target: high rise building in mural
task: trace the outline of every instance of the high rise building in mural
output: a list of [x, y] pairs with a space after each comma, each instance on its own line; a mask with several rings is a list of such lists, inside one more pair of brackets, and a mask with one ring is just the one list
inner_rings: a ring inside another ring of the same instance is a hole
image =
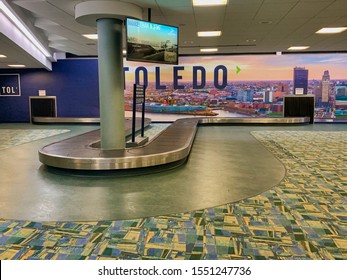
[[322, 81], [330, 81], [330, 75], [328, 70], [325, 70], [323, 76], [322, 77]]
[[329, 102], [330, 84], [330, 77], [329, 72], [330, 71], [326, 70], [323, 75], [322, 78], [322, 87], [321, 85], [322, 93], [322, 101], [323, 103], [327, 103]]
[[341, 84], [335, 87], [335, 117], [338, 118], [342, 118], [340, 117], [346, 118], [347, 116], [347, 84]]
[[296, 94], [307, 94], [308, 84], [308, 70], [303, 67], [295, 67], [294, 70], [294, 82], [293, 93]]
[[237, 100], [243, 102], [247, 102], [247, 92], [244, 90], [240, 89], [239, 91], [238, 89], [237, 96]]
[[347, 105], [347, 85], [345, 84], [341, 85], [339, 85], [335, 87], [336, 97], [336, 105]]
[[271, 91], [266, 91], [264, 95], [263, 102], [266, 103], [272, 103], [273, 101], [273, 92]]

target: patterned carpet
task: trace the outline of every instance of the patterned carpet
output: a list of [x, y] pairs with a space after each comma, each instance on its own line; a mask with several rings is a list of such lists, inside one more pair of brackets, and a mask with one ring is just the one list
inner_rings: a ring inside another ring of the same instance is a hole
[[8, 129], [0, 129], [0, 150], [27, 143], [41, 139], [57, 135], [63, 133], [69, 132], [71, 130], [63, 129]]
[[58, 223], [41, 223], [26, 221], [0, 220], [0, 259], [222, 259], [347, 259], [347, 132], [272, 131], [256, 131], [251, 133], [282, 161], [287, 169], [287, 176], [278, 186], [260, 195], [234, 203], [197, 211], [167, 216], [152, 217], [141, 219], [84, 223], [80, 222]]

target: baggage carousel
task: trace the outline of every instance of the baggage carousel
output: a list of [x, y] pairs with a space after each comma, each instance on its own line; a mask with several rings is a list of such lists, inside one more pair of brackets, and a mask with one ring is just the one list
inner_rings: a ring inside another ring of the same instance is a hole
[[[117, 170], [140, 169], [149, 167], [166, 166], [181, 165], [189, 156], [199, 124], [200, 125], [283, 125], [308, 124], [311, 120], [307, 117], [289, 118], [228, 118], [207, 117], [203, 118], [186, 118], [177, 120], [165, 130], [149, 142], [141, 146], [117, 150], [104, 150], [97, 147], [100, 140], [100, 131], [96, 130], [45, 146], [39, 152], [39, 160], [45, 165], [58, 168], [76, 170]], [[63, 122], [65, 118], [50, 118], [47, 120], [41, 118], [41, 122], [59, 123]], [[69, 123], [76, 122], [87, 123], [89, 120], [79, 119], [65, 119]], [[126, 126], [129, 131], [130, 120], [126, 119]], [[37, 123], [39, 120], [34, 118], [33, 122]], [[98, 121], [95, 119], [89, 121]]]

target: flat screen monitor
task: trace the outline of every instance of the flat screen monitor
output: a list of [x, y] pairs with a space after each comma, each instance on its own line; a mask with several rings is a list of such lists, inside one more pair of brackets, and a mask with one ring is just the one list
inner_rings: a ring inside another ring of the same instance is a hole
[[178, 27], [170, 26], [151, 22], [128, 18], [126, 19], [127, 55], [126, 53], [127, 60], [135, 61], [170, 64], [178, 64]]

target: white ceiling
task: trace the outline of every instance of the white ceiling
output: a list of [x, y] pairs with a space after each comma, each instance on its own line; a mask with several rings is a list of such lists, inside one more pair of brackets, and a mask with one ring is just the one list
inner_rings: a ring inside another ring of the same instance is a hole
[[[120, 0], [124, 2], [128, 2], [136, 4], [144, 9], [144, 20], [148, 19], [147, 12], [149, 7], [151, 11], [151, 21], [160, 23], [179, 26], [179, 50], [181, 54], [200, 54], [200, 47], [218, 47], [220, 53], [226, 54], [249, 53], [273, 53], [277, 51], [286, 52], [288, 47], [295, 45], [305, 45], [310, 46], [307, 52], [338, 51], [347, 51], [347, 31], [339, 34], [329, 35], [315, 34], [316, 31], [323, 27], [347, 26], [347, 0], [229, 0], [227, 6], [209, 7], [192, 7], [192, 0]], [[80, 34], [91, 33], [96, 33], [96, 29], [78, 24], [74, 19], [74, 8], [76, 4], [86, 1], [60, 0], [6, 0], [12, 7], [32, 29], [42, 42], [50, 47], [53, 52], [65, 52], [80, 56], [93, 56], [97, 54], [96, 42], [85, 38]], [[0, 68], [7, 68], [8, 63], [26, 63], [28, 67], [43, 67], [39, 63], [24, 54], [20, 47], [14, 45], [4, 36], [0, 36], [0, 54], [8, 55], [6, 59], [0, 59]], [[222, 36], [217, 38], [197, 38], [197, 31], [206, 31], [209, 30], [222, 30]]]

